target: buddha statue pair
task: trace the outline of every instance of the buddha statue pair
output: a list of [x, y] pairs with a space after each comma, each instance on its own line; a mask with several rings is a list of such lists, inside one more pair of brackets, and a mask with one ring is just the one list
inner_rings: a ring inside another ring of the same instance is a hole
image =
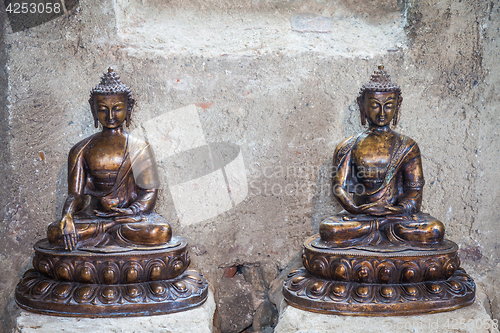
[[[153, 211], [158, 195], [159, 180], [151, 147], [147, 142], [124, 131], [123, 124], [129, 125], [134, 102], [130, 90], [110, 68], [99, 85], [92, 89], [89, 102], [96, 128], [101, 123], [102, 131], [79, 142], [71, 149], [68, 159], [68, 192], [61, 219], [49, 225], [46, 239], [35, 244], [34, 269], [27, 272], [16, 289], [16, 300], [21, 307], [32, 311], [51, 314], [85, 316], [115, 316], [165, 313], [184, 310], [203, 303], [207, 296], [207, 283], [200, 271], [186, 270], [189, 264], [185, 239], [173, 236], [169, 222]], [[475, 289], [473, 280], [460, 268], [456, 244], [444, 239], [444, 226], [440, 221], [420, 211], [424, 181], [419, 146], [411, 139], [392, 130], [399, 118], [402, 100], [400, 88], [392, 82], [382, 65], [367, 84], [363, 86], [357, 99], [363, 125], [368, 124], [367, 130], [340, 143], [334, 153], [333, 193], [345, 211], [326, 219], [320, 225], [318, 234], [305, 241], [303, 259], [304, 267], [291, 272], [284, 283], [283, 294], [290, 304], [311, 311], [344, 314], [379, 315], [409, 314], [450, 310], [473, 302]]]

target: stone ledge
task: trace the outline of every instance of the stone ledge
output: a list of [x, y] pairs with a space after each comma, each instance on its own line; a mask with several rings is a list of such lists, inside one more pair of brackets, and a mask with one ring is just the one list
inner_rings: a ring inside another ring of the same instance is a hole
[[15, 320], [15, 326], [11, 333], [49, 333], [60, 332], [83, 333], [130, 333], [134, 332], [155, 333], [181, 333], [186, 332], [209, 333], [213, 333], [213, 318], [215, 310], [215, 305], [213, 292], [209, 291], [207, 301], [199, 307], [189, 310], [165, 315], [138, 317], [114, 318], [93, 318], [71, 317], [62, 317], [43, 315], [21, 310], [19, 315]]
[[404, 333], [441, 333], [445, 332], [452, 333], [499, 333], [498, 329], [490, 328], [492, 322], [482, 303], [486, 300], [485, 293], [478, 288], [476, 292], [476, 300], [474, 304], [454, 311], [431, 314], [411, 316], [379, 317], [344, 316], [321, 314], [305, 311], [286, 305], [281, 312], [278, 325], [275, 329], [274, 333], [322, 333], [345, 332], [354, 333], [358, 332], [381, 333], [393, 332]]
[[[324, 56], [351, 58], [361, 57], [367, 59], [387, 54], [389, 49], [393, 52], [406, 48], [407, 42], [404, 26], [405, 22], [396, 5], [383, 9], [364, 5], [359, 15], [354, 13], [340, 2], [317, 4], [310, 8], [315, 12], [302, 12], [307, 5], [301, 6], [283, 0], [281, 5], [273, 6], [266, 1], [260, 1], [266, 8], [247, 5], [253, 2], [225, 1], [222, 9], [211, 1], [201, 0], [199, 4], [187, 0], [182, 6], [166, 5], [161, 1], [129, 0], [131, 1], [116, 1], [114, 7], [118, 37], [129, 56], [141, 58], [151, 56], [177, 57], [184, 55], [203, 57], [217, 57], [222, 56], [252, 58], [264, 55], [275, 56], [280, 59], [284, 56], [295, 57], [302, 53]], [[378, 19], [368, 20], [368, 12], [372, 17], [376, 10], [380, 15]]]

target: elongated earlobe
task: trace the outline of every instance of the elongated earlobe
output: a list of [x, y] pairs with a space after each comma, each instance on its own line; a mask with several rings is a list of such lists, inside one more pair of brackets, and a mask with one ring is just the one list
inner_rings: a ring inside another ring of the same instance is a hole
[[364, 126], [365, 124], [366, 126], [366, 116], [363, 110], [360, 109], [361, 124]]
[[130, 126], [131, 118], [132, 109], [133, 109], [135, 102], [135, 100], [131, 98], [129, 98], [128, 103], [127, 110], [126, 123], [126, 127], [128, 127]]
[[363, 126], [366, 125], [366, 116], [365, 111], [363, 106], [363, 102], [364, 102], [362, 98], [358, 97], [357, 101], [358, 103], [359, 109], [360, 111], [361, 123]]
[[398, 93], [398, 99], [397, 104], [396, 111], [394, 115], [393, 120], [392, 122], [394, 126], [396, 126], [398, 122], [399, 118], [400, 109], [402, 104], [403, 96], [402, 98], [401, 93]]
[[92, 115], [94, 119], [94, 124], [95, 128], [98, 128], [99, 121], [98, 120], [97, 115], [94, 109], [93, 103], [93, 99], [91, 98], [89, 101], [89, 103], [91, 110]]

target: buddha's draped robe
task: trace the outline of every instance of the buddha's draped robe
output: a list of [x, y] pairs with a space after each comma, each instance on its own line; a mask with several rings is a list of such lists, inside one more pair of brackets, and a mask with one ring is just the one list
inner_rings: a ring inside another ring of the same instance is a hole
[[337, 147], [334, 158], [334, 170], [341, 181], [336, 184], [346, 189], [353, 194], [355, 204], [360, 205], [375, 202], [381, 202], [385, 205], [392, 206], [402, 206], [404, 213], [399, 215], [389, 215], [380, 217], [363, 214], [353, 214], [344, 212], [326, 219], [320, 224], [320, 231], [321, 239], [334, 247], [349, 247], [361, 245], [376, 244], [385, 239], [394, 244], [414, 246], [425, 246], [438, 243], [444, 238], [444, 227], [442, 223], [428, 214], [420, 213], [420, 206], [424, 181], [421, 164], [420, 152], [418, 146], [411, 138], [395, 133], [395, 139], [389, 163], [384, 177], [363, 180], [372, 182], [374, 185], [366, 191], [356, 176], [356, 170], [353, 166], [353, 152], [363, 133], [348, 139]]
[[[68, 159], [68, 175], [69, 191], [76, 191], [78, 195], [85, 195], [89, 202], [82, 210], [76, 213], [73, 217], [78, 236], [77, 249], [102, 252], [132, 249], [146, 249], [164, 247], [171, 238], [171, 229], [167, 221], [159, 215], [152, 211], [155, 204], [159, 182], [154, 156], [151, 147], [143, 140], [127, 133], [127, 140], [121, 164], [117, 171], [103, 170], [90, 170], [85, 159], [85, 151], [97, 134], [83, 140], [77, 144], [71, 149]], [[109, 203], [113, 203], [119, 208], [130, 208], [135, 213], [125, 222], [120, 222], [118, 218], [111, 217], [105, 218], [96, 216], [94, 210], [109, 212]], [[49, 225], [48, 232], [49, 241], [53, 244], [62, 245], [62, 236], [59, 228], [60, 220]], [[83, 179], [83, 182], [77, 182], [76, 179]], [[107, 188], [105, 192], [98, 189]]]

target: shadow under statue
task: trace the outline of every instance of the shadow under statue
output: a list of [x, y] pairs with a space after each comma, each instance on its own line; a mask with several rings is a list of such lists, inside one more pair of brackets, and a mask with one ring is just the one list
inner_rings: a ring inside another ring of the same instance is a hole
[[341, 213], [325, 219], [320, 223], [319, 233], [306, 240], [303, 251], [303, 267], [292, 271], [284, 281], [283, 294], [289, 304], [308, 311], [347, 315], [380, 316], [407, 315], [447, 311], [473, 304], [475, 297], [475, 282], [461, 267], [457, 253], [458, 247], [454, 242], [444, 239], [444, 225], [434, 217], [420, 211], [424, 181], [420, 151], [415, 141], [392, 130], [389, 123], [396, 126], [402, 101], [401, 91], [380, 64], [369, 82], [362, 87], [358, 99], [362, 125], [368, 124], [368, 129], [341, 142], [335, 150], [334, 157], [333, 193], [344, 209]]
[[17, 286], [15, 294], [17, 304], [26, 310], [45, 314], [67, 316], [105, 317], [137, 316], [162, 314], [185, 310], [201, 305], [208, 297], [208, 283], [199, 270], [187, 269], [190, 263], [186, 239], [172, 235], [171, 227], [165, 219], [153, 211], [157, 199], [159, 183], [155, 160], [150, 146], [146, 141], [124, 131], [123, 124], [129, 126], [134, 102], [129, 88], [122, 83], [119, 76], [110, 68], [103, 76], [100, 84], [92, 89], [89, 101], [96, 128], [100, 122], [103, 130], [75, 144], [68, 155], [68, 195], [64, 205], [61, 219], [49, 225], [47, 231], [47, 239], [40, 240], [34, 246], [33, 268], [27, 271]]

